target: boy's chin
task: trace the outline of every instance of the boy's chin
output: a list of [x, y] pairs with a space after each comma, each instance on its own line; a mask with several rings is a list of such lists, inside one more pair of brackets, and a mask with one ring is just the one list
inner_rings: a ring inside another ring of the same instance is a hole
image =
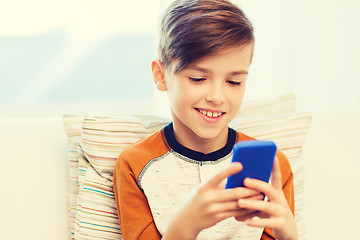
[[214, 128], [210, 129], [202, 129], [195, 134], [201, 139], [205, 140], [209, 140], [216, 139], [222, 136], [223, 134], [227, 136], [227, 132], [228, 131], [224, 132], [224, 129], [219, 129]]

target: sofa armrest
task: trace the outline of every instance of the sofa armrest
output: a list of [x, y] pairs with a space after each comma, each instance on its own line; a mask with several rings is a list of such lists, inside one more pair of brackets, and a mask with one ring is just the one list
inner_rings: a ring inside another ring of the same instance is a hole
[[0, 175], [1, 189], [0, 205], [1, 211], [0, 226], [1, 224], [0, 239], [42, 239], [46, 240], [51, 239], [68, 239], [68, 172], [67, 153], [66, 149], [67, 141], [63, 128], [61, 116], [60, 118], [26, 119], [0, 120], [0, 158], [2, 171]]

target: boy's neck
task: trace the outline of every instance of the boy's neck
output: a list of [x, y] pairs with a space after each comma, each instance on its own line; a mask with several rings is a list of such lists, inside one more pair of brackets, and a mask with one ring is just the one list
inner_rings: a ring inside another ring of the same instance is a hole
[[218, 150], [222, 148], [227, 144], [228, 136], [228, 127], [226, 127], [226, 130], [219, 132], [221, 133], [217, 136], [212, 138], [202, 138], [200, 137], [190, 129], [186, 129], [178, 128], [173, 122], [173, 127], [175, 139], [183, 146], [192, 150], [206, 154], [217, 151]]

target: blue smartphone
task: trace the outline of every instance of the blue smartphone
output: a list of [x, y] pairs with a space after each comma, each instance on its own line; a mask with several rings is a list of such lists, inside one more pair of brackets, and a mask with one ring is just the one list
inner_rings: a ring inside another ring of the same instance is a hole
[[248, 141], [242, 141], [235, 144], [233, 148], [233, 155], [232, 162], [240, 162], [243, 166], [243, 170], [229, 177], [227, 181], [226, 188], [244, 187], [243, 182], [245, 178], [252, 178], [261, 180], [267, 182], [269, 181], [273, 166], [275, 156], [277, 148], [273, 141], [250, 140]]

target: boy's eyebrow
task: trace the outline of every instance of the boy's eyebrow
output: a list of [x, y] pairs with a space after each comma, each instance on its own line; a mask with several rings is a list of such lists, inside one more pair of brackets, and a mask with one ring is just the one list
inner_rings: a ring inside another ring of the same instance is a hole
[[236, 71], [231, 73], [230, 75], [246, 75], [249, 73], [247, 71], [243, 70], [241, 71]]
[[[211, 72], [211, 70], [207, 69], [197, 66], [192, 66], [188, 68], [191, 69], [192, 69], [200, 71], [200, 72], [207, 73]], [[229, 75], [235, 76], [236, 75], [247, 75], [248, 73], [248, 72], [244, 70], [239, 70], [241, 71], [235, 71], [230, 73]]]

